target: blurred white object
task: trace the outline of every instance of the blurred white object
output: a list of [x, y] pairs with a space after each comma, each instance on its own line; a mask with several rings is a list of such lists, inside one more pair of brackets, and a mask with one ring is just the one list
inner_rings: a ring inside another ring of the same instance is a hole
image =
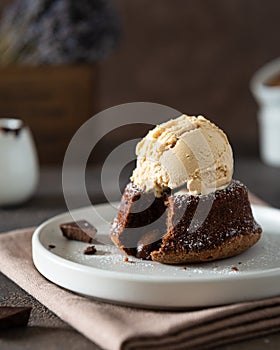
[[[251, 90], [260, 107], [258, 114], [260, 134], [260, 145], [261, 157], [266, 164], [274, 166], [280, 166], [280, 58], [279, 58], [267, 64], [255, 73], [251, 81]], [[273, 79], [279, 77], [279, 84], [275, 85], [269, 84]]]
[[38, 182], [39, 172], [37, 154], [31, 133], [28, 127], [20, 119], [0, 118], [0, 202], [0, 206], [6, 206], [19, 204], [31, 197], [35, 190]]

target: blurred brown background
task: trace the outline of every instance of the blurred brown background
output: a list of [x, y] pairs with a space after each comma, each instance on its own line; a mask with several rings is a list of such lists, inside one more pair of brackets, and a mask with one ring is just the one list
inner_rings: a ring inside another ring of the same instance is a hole
[[[258, 138], [256, 113], [257, 107], [249, 90], [249, 81], [255, 71], [268, 61], [280, 55], [280, 48], [278, 44], [280, 5], [279, 0], [268, 0], [264, 2], [253, 0], [153, 0], [115, 0], [115, 4], [121, 17], [122, 25], [122, 38], [117, 50], [97, 67], [87, 67], [88, 71], [67, 84], [82, 86], [80, 95], [72, 92], [68, 96], [70, 109], [74, 110], [75, 123], [63, 134], [63, 124], [68, 125], [69, 113], [59, 121], [59, 116], [54, 118], [47, 116], [45, 121], [51, 134], [61, 134], [54, 139], [49, 147], [45, 145], [49, 140], [37, 115], [29, 120], [30, 116], [20, 114], [20, 108], [16, 109], [18, 116], [27, 119], [35, 134], [42, 162], [61, 161], [66, 147], [75, 129], [86, 119], [96, 112], [118, 104], [136, 101], [149, 101], [168, 105], [188, 114], [204, 114], [227, 132], [236, 154], [240, 155], [258, 155]], [[106, 140], [106, 146], [128, 136], [121, 131]], [[12, 114], [16, 105], [5, 106], [5, 115]], [[87, 96], [87, 108], [81, 108], [85, 105], [83, 95]], [[88, 78], [88, 84], [81, 84], [86, 80], [85, 75], [94, 79]], [[1, 7], [10, 2], [2, 0]], [[63, 106], [68, 104], [67, 97]], [[54, 144], [57, 151], [53, 154]], [[76, 67], [68, 67], [70, 71]]]

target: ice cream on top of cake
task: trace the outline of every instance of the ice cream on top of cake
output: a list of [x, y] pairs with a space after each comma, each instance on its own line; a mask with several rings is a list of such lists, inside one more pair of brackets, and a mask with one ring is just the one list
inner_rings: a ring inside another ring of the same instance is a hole
[[193, 195], [208, 194], [227, 187], [231, 183], [233, 172], [233, 153], [226, 134], [218, 127], [202, 116], [195, 117], [193, 116], [182, 115], [179, 117], [168, 121], [157, 126], [149, 132], [138, 144], [136, 148], [137, 164], [135, 169], [132, 175], [131, 180], [136, 186], [145, 191], [154, 191], [156, 196], [160, 196], [165, 189], [169, 188], [172, 190], [184, 190]]

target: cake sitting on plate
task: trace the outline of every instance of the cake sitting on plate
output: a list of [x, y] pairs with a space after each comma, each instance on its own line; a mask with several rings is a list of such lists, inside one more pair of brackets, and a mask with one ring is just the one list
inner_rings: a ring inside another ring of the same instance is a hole
[[261, 238], [262, 228], [255, 222], [248, 197], [248, 190], [241, 182], [232, 179], [233, 171], [233, 156], [231, 147], [224, 132], [208, 120], [201, 116], [193, 117], [183, 115], [157, 126], [146, 135], [136, 147], [137, 165], [131, 177], [131, 181], [126, 187], [123, 194], [118, 213], [112, 224], [111, 233], [111, 239], [123, 252], [141, 259], [146, 259], [168, 264], [176, 264], [211, 261], [234, 256], [243, 252], [252, 246]]

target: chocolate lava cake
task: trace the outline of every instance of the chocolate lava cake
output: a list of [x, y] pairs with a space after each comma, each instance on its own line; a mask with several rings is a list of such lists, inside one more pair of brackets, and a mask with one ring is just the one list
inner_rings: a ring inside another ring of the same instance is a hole
[[112, 224], [111, 239], [123, 252], [138, 258], [156, 261], [161, 263], [174, 264], [211, 261], [234, 256], [243, 252], [256, 243], [260, 238], [262, 229], [254, 220], [248, 196], [247, 188], [239, 181], [233, 180], [226, 188], [207, 195], [175, 194], [166, 192], [160, 197], [155, 197], [153, 193], [144, 192], [131, 182], [127, 186], [123, 194], [118, 214]]

